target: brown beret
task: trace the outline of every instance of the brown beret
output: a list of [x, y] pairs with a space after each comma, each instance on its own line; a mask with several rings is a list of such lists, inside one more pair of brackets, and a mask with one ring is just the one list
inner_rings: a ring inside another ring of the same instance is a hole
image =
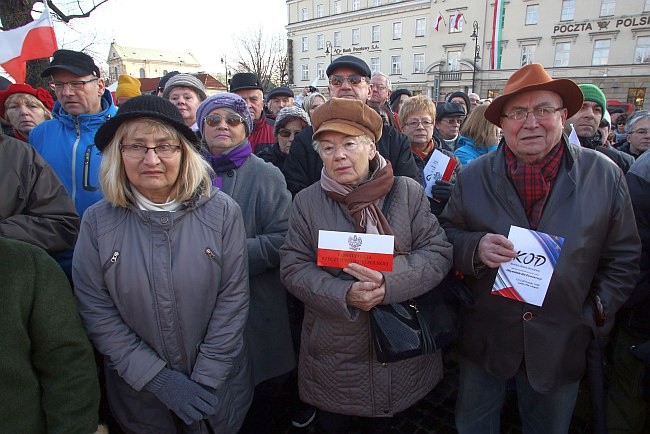
[[357, 136], [366, 135], [372, 139], [375, 143], [381, 138], [383, 123], [381, 116], [374, 110], [361, 101], [357, 100], [338, 98], [332, 98], [320, 106], [314, 113], [312, 117], [312, 124], [314, 132], [312, 138], [315, 140], [319, 134], [329, 131], [342, 133], [351, 136]]

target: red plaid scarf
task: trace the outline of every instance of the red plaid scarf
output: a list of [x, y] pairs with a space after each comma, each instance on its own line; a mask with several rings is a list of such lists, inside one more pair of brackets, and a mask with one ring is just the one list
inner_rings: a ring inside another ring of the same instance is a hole
[[531, 228], [536, 230], [540, 220], [544, 206], [551, 190], [553, 182], [558, 173], [562, 158], [564, 146], [561, 144], [557, 145], [548, 153], [543, 162], [536, 164], [531, 164], [519, 161], [511, 150], [505, 145], [505, 153], [508, 176], [513, 183], [522, 202]]

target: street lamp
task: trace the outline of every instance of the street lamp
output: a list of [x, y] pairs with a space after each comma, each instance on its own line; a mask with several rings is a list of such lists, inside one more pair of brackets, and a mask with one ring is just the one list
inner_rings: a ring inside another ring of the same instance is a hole
[[330, 65], [332, 62], [332, 56], [333, 54], [332, 45], [330, 41], [326, 41], [326, 49], [325, 54], [330, 56]]
[[479, 25], [477, 21], [473, 21], [473, 33], [469, 36], [474, 40], [475, 44], [474, 59], [474, 67], [472, 77], [472, 92], [476, 93], [475, 92], [475, 80], [477, 65], [478, 60], [480, 60], [480, 50], [478, 42], [479, 37], [478, 33]]
[[227, 60], [225, 56], [222, 56], [220, 60], [221, 62], [224, 66], [225, 70], [225, 74], [226, 84], [227, 90], [229, 90], [229, 72], [227, 64]]

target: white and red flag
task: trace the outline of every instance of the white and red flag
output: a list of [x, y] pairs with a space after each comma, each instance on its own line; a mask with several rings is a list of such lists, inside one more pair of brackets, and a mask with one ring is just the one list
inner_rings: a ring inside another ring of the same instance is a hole
[[385, 235], [319, 230], [319, 235], [317, 261], [318, 266], [338, 268], [345, 268], [351, 263], [356, 263], [378, 271], [393, 271], [394, 235]]
[[439, 12], [438, 16], [435, 21], [434, 28], [437, 31], [439, 31], [440, 24], [442, 23], [444, 27], [446, 25], [444, 19], [443, 15]]
[[458, 12], [455, 16], [454, 23], [453, 27], [457, 30], [458, 30], [460, 25], [461, 25], [461, 21], [462, 19], [464, 23], [464, 17], [462, 13], [460, 12]]
[[47, 6], [47, 2], [44, 2], [45, 7], [40, 17], [24, 26], [6, 31], [0, 33], [0, 66], [10, 75], [15, 79], [16, 83], [24, 83], [26, 75], [26, 62], [33, 59], [48, 58], [57, 50], [57, 42]]

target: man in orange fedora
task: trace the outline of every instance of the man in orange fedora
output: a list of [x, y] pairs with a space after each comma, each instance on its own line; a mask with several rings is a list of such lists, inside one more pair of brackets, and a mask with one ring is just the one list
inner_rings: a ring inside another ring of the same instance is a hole
[[[504, 138], [497, 151], [477, 160], [460, 172], [449, 202], [439, 219], [454, 247], [454, 267], [462, 273], [475, 298], [475, 305], [462, 312], [463, 328], [459, 341], [460, 381], [456, 412], [456, 423], [459, 433], [500, 432], [499, 420], [508, 381], [514, 380], [524, 433], [568, 433], [580, 381], [585, 372], [587, 350], [594, 337], [606, 334], [613, 323], [615, 314], [634, 287], [640, 252], [640, 244], [628, 191], [622, 171], [593, 150], [571, 145], [563, 132], [565, 121], [582, 107], [583, 97], [578, 85], [567, 79], [552, 79], [540, 64], [530, 64], [515, 72], [506, 83], [503, 94], [494, 100], [484, 114], [487, 119], [502, 128]], [[543, 274], [531, 264], [519, 267], [526, 255], [533, 252], [555, 266]], [[593, 296], [598, 295], [603, 307], [600, 316], [594, 318]], [[524, 236], [537, 241], [539, 247], [521, 247]], [[518, 277], [498, 270], [501, 265], [521, 273]], [[549, 285], [538, 284], [540, 277], [550, 277]], [[517, 237], [510, 235], [518, 230], [526, 235]], [[503, 276], [512, 280], [503, 284]], [[541, 298], [536, 291], [545, 291]]]

